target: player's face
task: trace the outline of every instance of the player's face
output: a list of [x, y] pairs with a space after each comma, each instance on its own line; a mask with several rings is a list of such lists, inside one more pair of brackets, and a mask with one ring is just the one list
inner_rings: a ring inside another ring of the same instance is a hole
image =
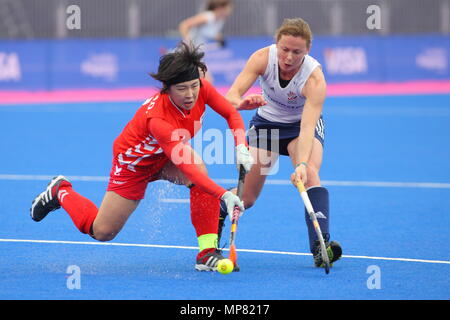
[[222, 17], [226, 19], [227, 18], [232, 14], [233, 8], [233, 4], [232, 6], [231, 4], [223, 8], [222, 13]]
[[282, 35], [277, 44], [277, 53], [279, 66], [282, 72], [287, 73], [293, 73], [297, 72], [302, 62], [304, 57], [309, 51], [306, 40], [301, 37], [296, 37], [289, 35]]
[[200, 79], [195, 79], [193, 80], [187, 81], [170, 86], [169, 91], [169, 95], [172, 101], [178, 106], [186, 110], [191, 110], [194, 106], [197, 100], [200, 88]]

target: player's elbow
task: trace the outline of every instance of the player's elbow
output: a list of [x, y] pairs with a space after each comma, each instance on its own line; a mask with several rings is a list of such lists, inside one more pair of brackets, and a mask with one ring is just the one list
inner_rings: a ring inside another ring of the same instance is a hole
[[186, 22], [187, 21], [183, 21], [178, 25], [178, 29], [180, 34], [183, 38], [185, 38], [189, 30], [189, 28]]
[[206, 175], [208, 175], [208, 171], [205, 164], [203, 163], [201, 164], [199, 164], [198, 167], [201, 172]]

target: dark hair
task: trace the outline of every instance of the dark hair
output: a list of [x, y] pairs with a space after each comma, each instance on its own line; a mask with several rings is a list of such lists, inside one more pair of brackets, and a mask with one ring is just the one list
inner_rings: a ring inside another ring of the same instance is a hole
[[172, 81], [181, 75], [191, 72], [194, 68], [204, 74], [207, 70], [206, 65], [201, 60], [205, 53], [199, 50], [199, 46], [195, 47], [192, 43], [188, 45], [187, 43], [181, 42], [174, 51], [161, 56], [157, 73], [150, 73], [151, 77], [163, 83], [163, 87], [160, 92], [165, 94], [168, 90]]
[[232, 0], [209, 0], [206, 6], [206, 10], [211, 11], [215, 10], [215, 9], [232, 5]]

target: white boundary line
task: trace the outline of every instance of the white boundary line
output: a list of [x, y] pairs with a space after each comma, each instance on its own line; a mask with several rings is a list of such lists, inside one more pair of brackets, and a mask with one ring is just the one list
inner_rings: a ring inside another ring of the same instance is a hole
[[165, 198], [161, 199], [158, 199], [159, 202], [166, 203], [179, 203], [177, 204], [186, 203], [186, 204], [189, 203], [190, 205], [190, 199], [186, 198]]
[[[343, 181], [323, 180], [322, 184], [326, 186], [343, 186], [376, 187], [385, 187], [408, 188], [427, 188], [450, 189], [450, 183], [420, 182], [394, 182], [372, 181]], [[25, 181], [50, 181], [55, 175], [32, 175], [10, 174], [0, 174], [0, 180]], [[106, 176], [67, 176], [68, 179], [72, 181], [101, 182], [107, 182], [110, 178]], [[266, 180], [266, 185], [292, 185], [289, 180], [270, 179]], [[212, 179], [216, 182], [226, 184], [236, 184], [236, 179]], [[167, 183], [164, 181], [155, 181], [161, 183]]]
[[[28, 243], [51, 244], [60, 244], [83, 245], [108, 246], [133, 247], [154, 248], [179, 249], [198, 250], [198, 247], [188, 246], [162, 245], [146, 244], [117, 243], [93, 242], [70, 241], [48, 240], [11, 239], [0, 239], [0, 243]], [[417, 259], [401, 258], [377, 257], [363, 256], [343, 255], [342, 258], [366, 259], [375, 260], [396, 261], [425, 263], [442, 264], [450, 264], [450, 261]], [[259, 250], [249, 249], [239, 249], [236, 251], [243, 252], [270, 254], [305, 256], [310, 256], [312, 255], [309, 253], [287, 252], [281, 251]], [[228, 248], [223, 250], [228, 251]]]

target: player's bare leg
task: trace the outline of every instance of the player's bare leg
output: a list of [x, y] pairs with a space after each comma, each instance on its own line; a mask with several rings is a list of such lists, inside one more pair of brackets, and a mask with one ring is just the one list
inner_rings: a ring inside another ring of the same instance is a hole
[[[323, 155], [323, 147], [319, 140], [315, 137], [313, 144], [313, 146], [310, 158], [308, 162], [307, 171], [307, 183], [304, 185], [307, 189], [311, 187], [317, 186], [321, 186], [320, 178], [319, 173], [322, 163]], [[296, 151], [299, 138], [296, 138], [289, 143], [287, 149], [292, 163], [294, 167], [299, 163], [299, 156]]]
[[[260, 148], [250, 147], [249, 149], [252, 156], [255, 162], [250, 171], [246, 174], [243, 191], [242, 198], [245, 208], [247, 209], [253, 206], [260, 194], [262, 190], [267, 177], [270, 174], [271, 170], [277, 161], [279, 156], [278, 153], [265, 150]], [[233, 189], [234, 194], [237, 189]]]
[[97, 215], [92, 226], [92, 237], [99, 241], [109, 241], [115, 238], [115, 237], [120, 231], [130, 216], [136, 209], [140, 201], [138, 200], [130, 200], [123, 197], [113, 191], [107, 191], [103, 199]]

